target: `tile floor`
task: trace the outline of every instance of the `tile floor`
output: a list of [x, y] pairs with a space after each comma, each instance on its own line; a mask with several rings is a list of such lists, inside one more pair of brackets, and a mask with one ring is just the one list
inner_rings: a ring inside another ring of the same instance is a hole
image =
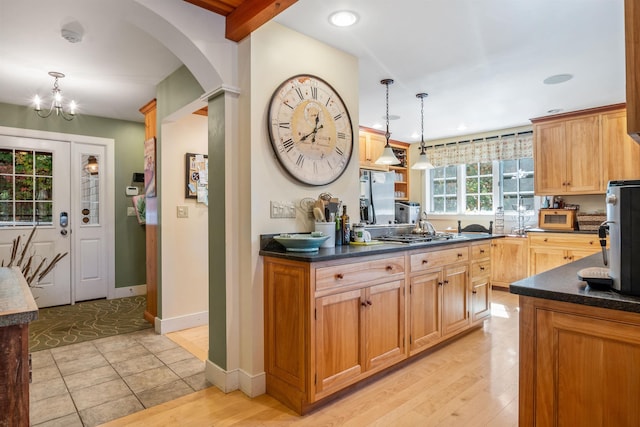
[[30, 417], [32, 426], [62, 426], [66, 427], [83, 426], [95, 426], [211, 386], [204, 377], [204, 362], [165, 336], [155, 334], [152, 328], [146, 330], [32, 353], [32, 382], [30, 386]]

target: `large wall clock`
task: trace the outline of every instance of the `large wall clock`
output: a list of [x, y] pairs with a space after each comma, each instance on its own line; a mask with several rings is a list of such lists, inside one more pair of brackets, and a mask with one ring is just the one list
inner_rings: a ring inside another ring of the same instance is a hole
[[286, 80], [275, 91], [270, 102], [268, 116], [268, 125], [270, 140], [276, 157], [285, 170], [294, 178], [303, 183], [316, 186], [329, 184], [342, 175], [348, 165], [353, 149], [353, 135], [351, 118], [343, 101], [337, 92], [325, 81], [312, 75], [297, 75]]

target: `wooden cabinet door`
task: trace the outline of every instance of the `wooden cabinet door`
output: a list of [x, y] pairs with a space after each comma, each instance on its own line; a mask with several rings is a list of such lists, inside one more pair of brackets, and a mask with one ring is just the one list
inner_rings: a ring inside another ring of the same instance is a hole
[[599, 248], [595, 248], [594, 246], [594, 249], [590, 250], [582, 250], [584, 249], [576, 250], [568, 250], [566, 254], [567, 258], [566, 261], [568, 262], [572, 262], [594, 254], [595, 253], [599, 252], [602, 250]]
[[487, 275], [483, 277], [473, 278], [471, 286], [471, 300], [470, 304], [471, 312], [471, 322], [474, 323], [490, 316], [491, 312], [491, 292], [490, 279]]
[[637, 400], [640, 395], [640, 382], [638, 378], [638, 362], [640, 358], [640, 326], [623, 322], [609, 321], [590, 317], [547, 310], [537, 310], [535, 320], [536, 341], [537, 347], [535, 354], [535, 399], [534, 420], [520, 420], [525, 425], [551, 426], [640, 426], [640, 407]]
[[441, 314], [440, 305], [442, 282], [442, 269], [429, 272], [411, 278], [410, 286], [409, 307], [410, 312], [409, 321], [409, 348], [411, 355], [426, 348], [432, 343], [438, 340], [441, 335]]
[[375, 162], [383, 152], [386, 141], [384, 135], [380, 135], [376, 133], [369, 132], [361, 130], [359, 134], [359, 155], [360, 167], [371, 169], [383, 170], [387, 171], [389, 169], [387, 165], [376, 165]]
[[458, 265], [460, 266], [445, 267], [443, 276], [442, 297], [442, 336], [446, 335], [467, 327], [469, 323], [468, 296], [468, 265]]
[[316, 375], [316, 398], [320, 398], [342, 388], [357, 379], [365, 369], [365, 364], [363, 352], [364, 330], [363, 317], [366, 304], [364, 290], [354, 290], [324, 297], [316, 298]]
[[528, 265], [527, 238], [508, 238], [495, 239], [492, 244], [492, 284], [496, 286], [508, 287], [513, 282], [526, 278], [528, 273]]
[[606, 188], [608, 181], [615, 180], [623, 180], [640, 179], [640, 144], [636, 143], [626, 132], [627, 128], [626, 111], [622, 110], [603, 114], [601, 118], [601, 125], [603, 148], [603, 164], [604, 180], [603, 184]]
[[565, 121], [566, 131], [565, 139], [566, 155], [566, 168], [567, 172], [565, 192], [574, 193], [586, 193], [591, 194], [604, 191], [601, 184], [602, 179], [600, 129], [600, 120], [598, 115], [591, 115], [575, 119]]
[[371, 287], [366, 290], [365, 299], [366, 305], [365, 309], [366, 329], [365, 350], [366, 370], [378, 370], [390, 366], [406, 357], [405, 347], [404, 326], [404, 281], [400, 280]]
[[553, 248], [530, 248], [530, 267], [531, 271], [530, 275], [533, 275], [541, 273], [565, 264], [567, 263], [567, 251], [563, 249]]
[[563, 122], [552, 122], [550, 123], [545, 123], [534, 126], [534, 136], [535, 140], [534, 151], [534, 182], [535, 194], [546, 195], [552, 195], [563, 194], [566, 190], [565, 184], [566, 180], [566, 167], [565, 126]]

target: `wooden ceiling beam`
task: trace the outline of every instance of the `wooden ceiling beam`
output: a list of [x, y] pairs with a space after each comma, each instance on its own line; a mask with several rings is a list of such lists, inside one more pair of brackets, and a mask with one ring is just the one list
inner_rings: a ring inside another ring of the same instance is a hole
[[226, 17], [238, 7], [244, 0], [183, 0], [192, 4], [215, 13]]
[[225, 35], [227, 39], [238, 42], [246, 37], [261, 26], [272, 19], [297, 1], [298, 0], [245, 0], [232, 12], [226, 16], [226, 28]]

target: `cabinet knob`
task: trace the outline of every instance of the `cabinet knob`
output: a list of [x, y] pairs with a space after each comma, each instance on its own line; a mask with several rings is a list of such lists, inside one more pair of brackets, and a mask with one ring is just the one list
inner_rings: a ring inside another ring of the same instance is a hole
[[438, 286], [443, 286], [443, 282], [438, 282]]
[[592, 245], [595, 243], [593, 241], [589, 241], [589, 244]]
[[480, 270], [483, 271], [485, 270], [485, 267], [484, 266], [480, 266]]
[[448, 284], [450, 282], [448, 280], [444, 280], [444, 284]]
[[386, 271], [392, 271], [393, 269], [393, 267], [391, 266], [386, 266]]
[[370, 306], [372, 305], [372, 302], [369, 300], [367, 300], [366, 303], [369, 307]]
[[548, 242], [548, 238], [544, 238], [543, 240], [544, 242]]
[[423, 265], [428, 263], [428, 260], [424, 259], [423, 258], [422, 263]]
[[485, 253], [485, 250], [484, 249], [480, 249], [480, 253], [483, 254]]
[[361, 306], [366, 307], [367, 305], [365, 301], [362, 301], [361, 304]]
[[339, 273], [335, 275], [336, 279], [343, 279], [344, 277], [342, 273]]
[[462, 253], [458, 253], [457, 256], [459, 258], [460, 258], [464, 255]]
[[478, 291], [474, 290], [473, 289], [472, 294], [477, 294], [477, 292]]

